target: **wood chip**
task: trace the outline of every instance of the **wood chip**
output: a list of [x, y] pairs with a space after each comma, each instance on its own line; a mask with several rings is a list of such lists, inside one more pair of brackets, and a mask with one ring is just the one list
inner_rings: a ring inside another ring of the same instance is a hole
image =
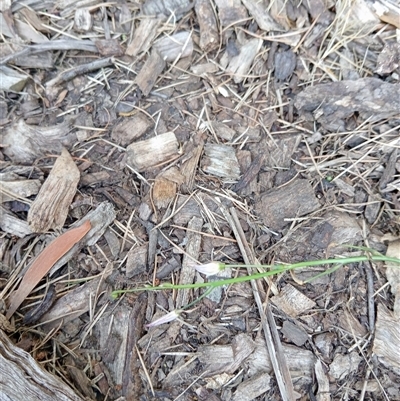
[[242, 0], [242, 2], [249, 12], [250, 15], [254, 18], [258, 25], [261, 29], [267, 32], [274, 31], [284, 31], [284, 28], [272, 18], [270, 14], [268, 13], [266, 5], [259, 1], [255, 0]]
[[3, 232], [22, 238], [33, 233], [33, 232], [26, 221], [19, 219], [15, 216], [8, 212], [7, 210], [0, 206], [0, 226]]
[[190, 56], [193, 52], [193, 43], [190, 32], [184, 32], [184, 31], [172, 35], [164, 37], [154, 43], [153, 48], [154, 50], [158, 51], [162, 59], [168, 62], [173, 62], [182, 58]]
[[[386, 276], [389, 283], [391, 287], [391, 291], [395, 298], [393, 309], [394, 316], [400, 320], [400, 270], [399, 265], [388, 262], [386, 270]], [[389, 243], [389, 245], [386, 254], [387, 256], [396, 258], [400, 259], [400, 240], [396, 240]]]
[[142, 171], [163, 163], [179, 155], [179, 145], [176, 137], [173, 132], [168, 132], [144, 141], [133, 143], [127, 147], [127, 156], [128, 164], [132, 165], [136, 169]]
[[390, 182], [394, 180], [394, 176], [396, 171], [396, 165], [398, 152], [396, 148], [391, 152], [391, 154], [387, 163], [386, 164], [385, 169], [379, 181], [379, 189], [384, 190]]
[[153, 49], [153, 50], [150, 56], [147, 60], [137, 76], [135, 81], [145, 97], [148, 95], [152, 89], [159, 76], [163, 70], [165, 66], [165, 62], [159, 53], [159, 52]]
[[368, 203], [364, 211], [364, 215], [368, 223], [372, 225], [375, 221], [378, 216], [381, 206], [380, 197], [372, 195], [371, 194], [368, 198]]
[[329, 375], [331, 379], [340, 380], [344, 380], [348, 375], [352, 373], [354, 374], [357, 370], [359, 365], [363, 358], [359, 356], [357, 352], [354, 351], [346, 355], [342, 354], [336, 354], [333, 361], [329, 367]]
[[284, 81], [293, 74], [297, 63], [297, 59], [295, 53], [291, 49], [284, 51], [279, 51], [275, 53], [274, 63], [275, 71], [275, 78], [279, 81]]
[[161, 24], [161, 20], [157, 18], [145, 18], [141, 20], [139, 27], [135, 31], [131, 42], [128, 46], [126, 50], [126, 54], [130, 56], [137, 56], [138, 54], [147, 52], [150, 48], [154, 39], [157, 35], [157, 30], [160, 24]]
[[27, 75], [19, 73], [11, 68], [4, 66], [0, 66], [0, 90], [7, 91], [11, 91], [18, 92], [22, 91], [28, 79]]
[[246, 8], [242, 5], [240, 0], [214, 0], [218, 8], [218, 14], [222, 28], [232, 24], [239, 25], [245, 25], [245, 20], [249, 17]]
[[196, 0], [195, 9], [200, 29], [200, 48], [206, 52], [214, 50], [219, 47], [219, 37], [217, 24], [213, 8], [209, 0]]
[[186, 156], [182, 163], [181, 168], [181, 173], [184, 178], [184, 191], [191, 191], [193, 187], [198, 165], [201, 155], [203, 151], [204, 144], [204, 140], [203, 136], [199, 133], [192, 136], [190, 141], [186, 143], [184, 149], [184, 153]]
[[239, 384], [237, 388], [232, 397], [232, 401], [250, 401], [254, 400], [265, 393], [271, 388], [270, 383], [271, 378], [269, 374], [265, 373], [261, 373], [246, 380]]
[[377, 61], [377, 66], [376, 73], [381, 74], [388, 74], [392, 72], [399, 67], [400, 63], [400, 43], [393, 42], [391, 43], [386, 43], [382, 51], [379, 55]]
[[139, 246], [135, 246], [130, 249], [127, 255], [126, 267], [126, 271], [125, 273], [128, 278], [131, 278], [140, 274], [144, 273], [147, 269], [147, 244]]
[[392, 312], [385, 308], [382, 304], [378, 304], [377, 317], [373, 347], [373, 351], [383, 365], [392, 370], [398, 375], [400, 375], [400, 339], [399, 335], [400, 331], [400, 320], [399, 316], [395, 316]]
[[99, 54], [105, 57], [109, 57], [113, 56], [118, 57], [122, 56], [124, 53], [124, 49], [120, 44], [120, 42], [116, 39], [97, 39], [99, 40], [95, 40], [95, 44], [99, 52]]
[[248, 74], [251, 66], [256, 56], [260, 50], [262, 45], [262, 39], [252, 39], [242, 46], [238, 55], [232, 58], [227, 68], [227, 72], [233, 74], [233, 79], [235, 83], [242, 82]]
[[9, 202], [7, 201], [16, 200], [22, 198], [27, 198], [38, 193], [40, 188], [41, 184], [39, 180], [17, 180], [15, 181], [1, 181], [0, 196], [0, 203]]
[[285, 320], [283, 323], [282, 328], [282, 333], [287, 339], [293, 343], [298, 346], [301, 346], [305, 344], [305, 343], [309, 338], [309, 337], [305, 330], [300, 327], [289, 321]]
[[78, 32], [87, 32], [91, 30], [93, 25], [93, 16], [88, 8], [79, 8], [75, 11], [74, 24], [74, 29]]
[[[383, 82], [379, 79], [375, 78], [362, 78], [355, 81], [343, 81], [317, 85], [307, 88], [295, 97], [295, 107], [309, 120], [317, 120], [329, 130], [334, 131], [346, 131], [344, 120], [349, 118], [355, 113], [359, 113], [362, 119], [371, 121], [371, 122], [393, 117], [398, 114], [398, 100], [400, 97], [400, 84], [394, 84]], [[325, 94], [330, 93], [329, 98]]]
[[152, 124], [141, 112], [131, 117], [125, 118], [118, 122], [113, 129], [111, 136], [114, 141], [122, 146], [126, 146], [130, 144], [135, 140], [138, 139], [145, 134]]
[[[184, 256], [180, 273], [179, 284], [189, 284], [193, 283], [196, 271], [193, 267], [194, 260], [198, 260], [201, 242], [201, 237], [200, 233], [203, 225], [203, 219], [198, 217], [194, 217], [189, 221], [188, 228], [190, 231], [187, 232], [187, 244], [185, 250], [186, 252]], [[183, 289], [185, 290], [178, 290], [176, 300], [176, 307], [177, 309], [189, 304], [191, 290]]]
[[315, 377], [318, 383], [318, 391], [316, 397], [317, 401], [331, 401], [331, 396], [330, 392], [329, 379], [327, 375], [324, 370], [324, 368], [320, 359], [319, 358], [316, 362], [315, 367]]
[[3, 153], [7, 155], [12, 161], [24, 164], [33, 163], [36, 158], [46, 156], [50, 153], [60, 154], [64, 145], [68, 144], [72, 145], [76, 140], [75, 135], [69, 135], [71, 128], [70, 123], [66, 121], [57, 125], [44, 127], [40, 126], [34, 126], [28, 125], [22, 118], [19, 121], [12, 124], [4, 130], [2, 141], [2, 145], [8, 145], [3, 148]]
[[255, 209], [260, 217], [267, 226], [274, 230], [279, 230], [286, 226], [289, 222], [284, 220], [287, 218], [293, 218], [303, 216], [317, 210], [321, 206], [315, 196], [314, 191], [310, 183], [306, 180], [298, 179], [278, 189], [273, 189], [261, 196], [260, 200], [256, 202]]
[[174, 167], [163, 172], [156, 177], [153, 188], [153, 200], [157, 208], [166, 208], [172, 201], [175, 197], [177, 192], [178, 187], [184, 182], [184, 178], [181, 174], [177, 168]]
[[206, 144], [204, 150], [205, 155], [202, 160], [201, 164], [204, 171], [210, 174], [215, 175], [219, 177], [231, 179], [238, 179], [240, 175], [240, 169], [238, 161], [233, 147], [226, 145], [210, 144]]
[[60, 156], [57, 159], [49, 175], [32, 205], [28, 213], [28, 222], [32, 230], [36, 232], [45, 232], [51, 229], [59, 230], [63, 227], [67, 217], [72, 200], [75, 195], [80, 177], [80, 172], [72, 158], [66, 149], [63, 149]]
[[146, 0], [143, 6], [143, 13], [146, 15], [155, 15], [166, 18], [173, 16], [177, 21], [185, 14], [193, 8], [194, 2], [190, 0]]
[[296, 317], [306, 311], [316, 306], [315, 302], [311, 300], [290, 284], [287, 284], [281, 291], [278, 296], [272, 296], [271, 300], [276, 306], [287, 314], [292, 317]]
[[112, 268], [110, 264], [102, 275], [103, 276], [97, 277], [86, 283], [77, 287], [57, 300], [49, 311], [41, 317], [40, 322], [44, 324], [44, 329], [48, 331], [55, 327], [59, 326], [61, 322], [65, 325], [67, 323], [87, 312], [91, 306], [90, 299], [95, 299], [105, 290], [106, 286], [105, 279], [112, 273]]

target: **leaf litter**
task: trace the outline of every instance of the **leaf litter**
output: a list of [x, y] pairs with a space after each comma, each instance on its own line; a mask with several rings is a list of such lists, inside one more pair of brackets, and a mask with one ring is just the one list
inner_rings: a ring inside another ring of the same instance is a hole
[[[358, 256], [361, 250], [342, 246], [361, 245], [395, 256], [399, 233], [399, 81], [398, 34], [400, 11], [396, 1], [255, 1], [153, 0], [115, 3], [58, 1], [36, 2], [1, 2], [0, 117], [1, 241], [0, 309], [6, 312], [0, 323], [14, 344], [2, 336], [6, 359], [15, 354], [19, 363], [14, 373], [29, 372], [16, 377], [40, 377], [44, 385], [61, 390], [65, 399], [122, 399], [206, 400], [310, 399], [310, 390], [317, 399], [400, 399], [398, 351], [398, 279], [395, 268], [373, 261], [343, 266], [327, 275], [319, 274], [328, 268], [314, 266], [248, 283], [235, 284], [210, 295], [169, 323], [152, 327], [148, 325], [201, 296], [203, 289], [130, 293], [114, 301], [110, 291], [168, 282], [187, 284], [208, 280], [193, 269], [193, 264], [214, 262], [259, 264], [290, 263], [340, 256]], [[42, 388], [28, 379], [19, 384], [20, 398], [29, 387], [43, 400]], [[70, 155], [65, 166], [54, 173], [66, 152]], [[11, 394], [16, 384], [7, 383], [3, 390]], [[85, 231], [67, 241], [67, 236], [85, 227]], [[29, 266], [41, 269], [32, 280]], [[5, 362], [0, 372], [7, 373], [11, 366]]]

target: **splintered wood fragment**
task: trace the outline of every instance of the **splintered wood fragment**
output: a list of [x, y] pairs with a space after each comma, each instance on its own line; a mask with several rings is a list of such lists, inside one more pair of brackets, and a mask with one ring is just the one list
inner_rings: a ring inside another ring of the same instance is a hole
[[384, 74], [388, 74], [392, 72], [399, 67], [400, 63], [400, 43], [394, 42], [386, 43], [383, 49], [379, 55], [377, 61], [376, 73], [380, 74], [380, 75]]
[[[260, 337], [253, 341], [250, 336], [242, 334], [238, 336], [247, 336], [247, 339], [242, 338], [234, 341], [241, 346], [234, 348], [233, 342], [227, 345], [203, 345], [199, 347], [196, 354], [206, 373], [205, 378], [223, 372], [227, 372], [227, 368], [231, 366], [230, 373], [236, 364], [243, 365], [244, 362], [252, 374], [265, 373], [271, 374], [273, 368], [266, 344], [264, 339]], [[315, 362], [315, 358], [312, 352], [303, 348], [285, 344], [282, 344], [284, 354], [287, 358], [291, 376], [297, 380], [300, 374], [308, 377], [311, 383]]]
[[23, 15], [29, 24], [37, 30], [44, 33], [48, 33], [51, 32], [44, 24], [42, 20], [38, 17], [37, 12], [30, 8], [25, 7], [18, 11], [19, 14]]
[[[107, 58], [95, 60], [90, 62], [86, 64], [82, 64], [76, 67], [63, 71], [57, 76], [49, 81], [45, 84], [47, 92], [51, 87], [58, 85], [71, 80], [80, 75], [86, 74], [92, 71], [107, 67], [113, 64], [113, 57], [107, 57]], [[99, 40], [95, 43], [98, 44]]]
[[246, 7], [250, 15], [254, 18], [258, 25], [261, 29], [267, 32], [272, 31], [284, 31], [284, 28], [274, 20], [268, 12], [266, 6], [262, 2], [254, 0], [242, 0], [243, 5]]
[[[297, 95], [294, 104], [298, 111], [309, 121], [318, 120], [326, 129], [334, 131], [345, 130], [346, 125], [346, 121], [358, 112], [360, 118], [373, 122], [392, 117], [398, 114], [398, 100], [400, 97], [400, 84], [394, 84], [375, 78], [361, 78], [354, 81], [343, 81], [324, 84], [320, 84], [307, 88]], [[325, 95], [329, 92], [329, 96]]]
[[2, 132], [2, 137], [3, 153], [9, 157], [14, 162], [19, 162], [25, 164], [33, 162], [36, 158], [45, 156], [49, 153], [53, 153], [60, 154], [62, 150], [62, 143], [67, 143], [72, 145], [73, 141], [76, 141], [76, 137], [68, 135], [71, 129], [70, 123], [66, 121], [57, 125], [45, 127], [29, 125], [25, 123], [24, 118], [14, 123], [13, 123]]
[[42, 368], [31, 355], [19, 347], [15, 346], [4, 332], [0, 329], [0, 360], [1, 398], [5, 400], [36, 400], [49, 401], [53, 400], [66, 401], [84, 401], [81, 397], [75, 394], [73, 390], [57, 377]]
[[396, 164], [398, 151], [396, 147], [392, 152], [387, 163], [386, 164], [385, 169], [379, 181], [379, 188], [382, 190], [386, 188], [388, 183], [389, 183], [394, 180], [394, 178], [396, 171]]
[[40, 322], [44, 324], [43, 330], [48, 331], [60, 325], [61, 321], [65, 324], [87, 312], [91, 306], [90, 299], [95, 299], [106, 289], [107, 285], [105, 281], [112, 271], [112, 267], [110, 263], [104, 270], [103, 274], [82, 285], [77, 287], [57, 300], [49, 311], [41, 317]]
[[347, 354], [343, 354], [339, 353], [335, 354], [334, 359], [329, 366], [329, 375], [330, 379], [338, 380], [342, 380], [351, 374], [355, 374], [362, 359], [362, 358], [357, 351], [353, 351]]
[[85, 236], [91, 227], [90, 221], [87, 221], [77, 228], [71, 229], [54, 240], [44, 249], [27, 270], [19, 286], [17, 291], [12, 294], [10, 298], [10, 303], [6, 317], [10, 318], [32, 290], [49, 271], [56, 261], [66, 254], [73, 246]]
[[86, 32], [90, 31], [93, 25], [93, 15], [88, 8], [79, 8], [75, 11], [74, 22], [74, 29], [78, 32]]
[[97, 52], [97, 48], [91, 40], [83, 40], [68, 39], [64, 40], [56, 40], [33, 45], [27, 46], [22, 50], [6, 56], [0, 59], [0, 65], [6, 64], [15, 59], [21, 57], [25, 58], [32, 55], [32, 53], [38, 53], [55, 50], [60, 51], [73, 50], [77, 50], [93, 52]]
[[291, 342], [298, 346], [303, 346], [305, 343], [309, 338], [309, 337], [306, 331], [302, 328], [289, 321], [285, 320], [283, 323], [282, 328], [282, 332], [283, 336]]
[[[251, 194], [251, 192], [256, 192], [256, 184], [255, 180], [262, 166], [267, 155], [267, 151], [260, 152], [251, 163], [251, 155], [246, 152], [249, 152], [244, 150], [240, 153], [243, 166], [242, 171], [246, 171], [245, 172], [235, 186], [233, 190], [238, 194], [247, 195]], [[247, 190], [244, 192], [245, 188]]]
[[147, 245], [136, 246], [132, 247], [127, 254], [126, 269], [125, 273], [128, 278], [131, 278], [137, 275], [145, 272], [147, 267]]
[[145, 53], [150, 49], [151, 45], [157, 34], [157, 30], [161, 22], [161, 19], [155, 18], [145, 18], [141, 20], [139, 27], [135, 30], [132, 41], [128, 46], [126, 50], [126, 54], [130, 56], [135, 56], [141, 53]]
[[128, 165], [130, 165], [134, 168], [142, 171], [163, 163], [179, 155], [179, 144], [175, 135], [173, 132], [168, 132], [157, 136], [150, 139], [134, 143], [133, 143], [127, 147], [127, 159]]
[[163, 60], [168, 62], [172, 62], [181, 58], [190, 56], [193, 52], [193, 41], [191, 37], [191, 33], [183, 31], [170, 36], [166, 36], [157, 41], [152, 47], [157, 51], [158, 51]]
[[290, 316], [295, 317], [308, 310], [316, 306], [315, 302], [310, 299], [299, 291], [296, 288], [289, 284], [287, 284], [282, 290], [279, 296], [274, 296], [270, 299], [276, 306]]
[[[201, 242], [201, 237], [200, 233], [203, 225], [203, 219], [198, 217], [194, 217], [189, 221], [188, 228], [190, 231], [187, 232], [187, 243], [181, 269], [180, 274], [179, 284], [189, 284], [193, 283], [196, 271], [193, 267], [194, 261], [198, 260]], [[178, 309], [188, 304], [190, 299], [190, 290], [186, 289], [181, 290], [177, 290], [176, 307]]]
[[260, 373], [260, 374], [253, 376], [239, 384], [231, 400], [234, 401], [250, 401], [254, 400], [265, 393], [271, 388], [270, 383], [271, 376], [266, 373]]
[[127, 146], [135, 140], [141, 137], [150, 128], [151, 124], [147, 118], [141, 113], [124, 119], [117, 123], [113, 129], [111, 136], [114, 141], [123, 146]]
[[400, 339], [399, 335], [400, 331], [400, 317], [391, 312], [383, 305], [379, 302], [378, 306], [373, 347], [373, 351], [383, 365], [397, 373], [399, 376], [400, 372]]
[[240, 176], [240, 167], [233, 147], [227, 145], [211, 144], [206, 144], [204, 150], [205, 155], [202, 161], [202, 167], [204, 171], [210, 174], [215, 175], [219, 177], [231, 179], [238, 179]]
[[192, 9], [194, 4], [192, 0], [146, 0], [143, 5], [143, 13], [146, 15], [157, 15], [166, 18], [171, 16], [176, 20], [178, 20], [185, 14]]
[[181, 168], [181, 173], [184, 178], [184, 191], [191, 191], [193, 186], [198, 164], [203, 150], [204, 144], [204, 140], [201, 133], [198, 133], [193, 136], [189, 142], [185, 144], [184, 153], [186, 158], [182, 161]]
[[27, 198], [38, 193], [41, 185], [40, 181], [35, 179], [36, 180], [25, 180], [5, 181], [1, 181], [0, 194], [0, 203], [2, 203], [23, 198]]
[[8, 91], [21, 92], [24, 87], [27, 81], [28, 76], [20, 73], [11, 68], [4, 66], [0, 66], [0, 90], [4, 91]]
[[318, 384], [317, 400], [320, 401], [328, 401], [332, 400], [330, 390], [329, 379], [323, 368], [322, 363], [320, 359], [318, 359], [315, 364], [315, 377]]
[[248, 14], [246, 8], [242, 5], [240, 0], [215, 0], [215, 4], [217, 5], [218, 9], [218, 14], [222, 28], [232, 24], [239, 25], [244, 25], [248, 18]]
[[153, 197], [154, 203], [157, 208], [166, 208], [176, 196], [178, 186], [179, 186], [183, 183], [184, 177], [180, 173], [176, 167], [172, 167], [172, 168], [158, 175], [155, 180], [153, 188]]
[[308, 180], [298, 179], [280, 188], [271, 190], [264, 194], [256, 203], [255, 207], [256, 211], [264, 223], [273, 230], [280, 230], [290, 222], [284, 219], [300, 217], [315, 211], [320, 207], [318, 200], [315, 196], [314, 191]]
[[364, 211], [364, 215], [368, 223], [372, 225], [374, 223], [378, 216], [381, 206], [381, 201], [380, 197], [373, 195], [369, 195], [367, 205]]
[[144, 65], [137, 76], [135, 81], [145, 97], [149, 94], [153, 87], [159, 76], [163, 70], [166, 64], [164, 60], [160, 55], [159, 52], [153, 49], [152, 53], [146, 61]]
[[121, 45], [119, 41], [116, 39], [111, 39], [101, 39], [95, 40], [95, 44], [101, 56], [110, 57], [114, 56], [119, 57], [124, 55], [124, 49]]
[[[295, 346], [282, 343], [283, 352], [287, 358], [288, 365], [292, 378], [298, 378], [299, 373], [304, 376], [308, 377], [311, 383], [314, 367], [316, 357], [314, 355], [311, 351]], [[256, 372], [264, 372], [271, 373], [272, 369], [273, 369], [272, 364], [264, 338], [258, 338], [255, 340], [256, 346], [254, 351], [246, 361], [249, 367], [249, 371]]]
[[196, 14], [200, 29], [200, 48], [207, 52], [214, 50], [219, 46], [219, 36], [216, 18], [210, 0], [196, 0], [195, 7]]
[[[393, 309], [394, 316], [400, 319], [400, 270], [399, 266], [393, 263], [387, 262], [386, 276], [389, 283], [391, 287], [391, 291], [395, 298]], [[389, 243], [389, 245], [386, 254], [389, 257], [400, 259], [400, 239]]]
[[48, 177], [39, 192], [28, 213], [28, 223], [34, 232], [45, 232], [51, 229], [61, 229], [65, 223], [72, 200], [76, 192], [78, 183], [80, 178], [80, 173], [72, 158], [66, 149], [63, 149], [61, 154], [56, 161]]
[[382, 0], [377, 0], [371, 5], [374, 9], [380, 20], [393, 25], [400, 30], [400, 6], [395, 7], [395, 1], [390, 5], [386, 2]]
[[279, 81], [283, 81], [290, 77], [294, 71], [297, 63], [297, 59], [295, 53], [290, 49], [275, 53], [274, 63], [275, 65], [275, 78]]
[[242, 46], [238, 55], [232, 58], [227, 68], [227, 72], [234, 75], [233, 79], [236, 84], [242, 81], [248, 73], [251, 66], [256, 56], [261, 48], [262, 43], [262, 39], [252, 39]]
[[19, 219], [10, 213], [0, 206], [0, 227], [3, 232], [22, 238], [33, 233], [28, 224], [25, 220]]
[[39, 32], [34, 28], [28, 24], [25, 23], [17, 19], [14, 20], [15, 26], [15, 28], [18, 35], [19, 36], [26, 41], [28, 41], [28, 40], [32, 43], [39, 43], [48, 42], [49, 40], [46, 36]]

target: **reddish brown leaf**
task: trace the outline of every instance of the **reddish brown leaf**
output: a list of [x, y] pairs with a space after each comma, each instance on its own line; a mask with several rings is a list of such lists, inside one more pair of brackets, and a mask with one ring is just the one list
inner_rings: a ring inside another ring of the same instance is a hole
[[91, 224], [89, 220], [86, 220], [81, 226], [69, 230], [51, 242], [33, 262], [25, 274], [19, 286], [18, 290], [11, 295], [10, 300], [10, 305], [6, 315], [7, 319], [11, 317], [32, 290], [49, 271], [53, 265], [75, 245], [79, 241], [84, 237], [91, 228]]

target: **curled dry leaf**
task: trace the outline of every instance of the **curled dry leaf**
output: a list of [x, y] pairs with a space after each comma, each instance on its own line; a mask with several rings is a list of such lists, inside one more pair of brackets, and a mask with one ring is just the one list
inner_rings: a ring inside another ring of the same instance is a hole
[[36, 258], [27, 271], [24, 276], [17, 291], [13, 293], [10, 299], [10, 304], [6, 316], [8, 320], [10, 318], [32, 290], [49, 271], [53, 265], [75, 245], [79, 241], [88, 233], [91, 228], [91, 224], [89, 220], [86, 220], [81, 226], [69, 230], [51, 242], [37, 258]]

